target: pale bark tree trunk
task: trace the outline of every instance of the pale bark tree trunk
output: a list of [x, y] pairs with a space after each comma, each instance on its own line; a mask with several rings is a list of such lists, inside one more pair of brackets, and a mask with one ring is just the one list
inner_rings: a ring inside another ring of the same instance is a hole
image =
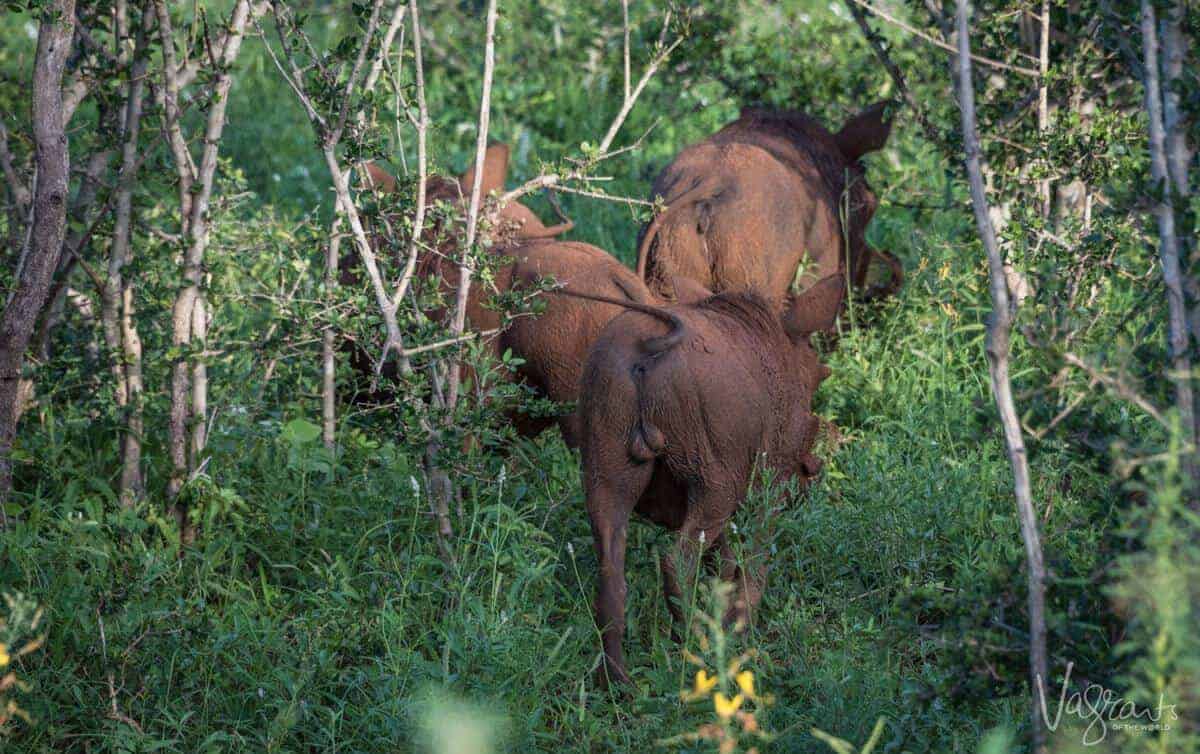
[[[495, 48], [494, 40], [497, 17], [496, 0], [489, 0], [486, 17], [485, 53], [479, 120], [477, 134], [474, 180], [469, 201], [465, 241], [459, 265], [459, 281], [453, 318], [451, 324], [451, 337], [460, 337], [465, 329], [466, 310], [471, 286], [474, 263], [471, 259], [477, 235], [487, 141], [490, 119], [490, 100], [494, 71]], [[456, 408], [460, 387], [461, 361], [453, 358], [450, 365], [448, 385], [447, 408], [450, 413]]]
[[[1038, 50], [1039, 72], [1038, 86], [1037, 123], [1039, 138], [1044, 141], [1049, 132], [1049, 101], [1048, 80], [1050, 25], [1050, 0], [1042, 0], [1040, 7], [1040, 29]], [[1039, 183], [1039, 195], [1041, 202], [1041, 212], [1044, 220], [1049, 220], [1052, 208], [1051, 199], [1052, 186], [1049, 178], [1043, 178]]]
[[[174, 37], [169, 9], [164, 0], [155, 0], [163, 59], [163, 83], [161, 94], [165, 120], [164, 126], [177, 174], [177, 187], [180, 209], [180, 239], [189, 238], [193, 196], [192, 187], [195, 181], [195, 167], [180, 124], [178, 67], [174, 49]], [[186, 363], [179, 356], [172, 366], [170, 390], [171, 399], [168, 420], [168, 450], [172, 469], [167, 488], [168, 499], [176, 501], [186, 479], [187, 463], [186, 428], [190, 406], [187, 400], [188, 389]], [[190, 331], [186, 310], [177, 296], [172, 312], [173, 345], [182, 348]], [[185, 511], [176, 503], [175, 512], [183, 539], [190, 536]]]
[[[330, 452], [334, 451], [336, 442], [336, 334], [333, 325], [326, 325], [322, 333], [322, 434], [324, 445]], [[325, 301], [330, 313], [337, 304], [338, 267], [341, 237], [341, 219], [339, 214], [332, 225], [330, 239], [327, 247], [325, 263]]]
[[32, 200], [33, 214], [28, 253], [10, 299], [0, 318], [0, 525], [6, 524], [6, 506], [12, 487], [11, 451], [15, 439], [20, 381], [25, 355], [38, 318], [46, 302], [53, 274], [57, 266], [65, 235], [70, 172], [68, 141], [62, 117], [62, 79], [74, 32], [75, 0], [56, 0], [46, 8], [40, 25], [32, 85], [32, 118], [37, 178]]
[[[144, 426], [142, 408], [142, 346], [135, 319], [134, 281], [125, 277], [124, 268], [132, 261], [133, 193], [139, 161], [138, 152], [148, 60], [146, 55], [147, 31], [151, 16], [142, 12], [129, 70], [129, 80], [126, 84], [120, 169], [115, 206], [114, 228], [102, 306], [102, 323], [112, 364], [116, 402], [123, 414], [124, 426], [121, 444], [122, 468], [119, 489], [121, 504], [129, 508], [142, 496], [144, 489], [141, 470], [141, 451]], [[122, 34], [128, 33], [127, 20], [118, 24]], [[125, 11], [117, 13], [118, 20], [127, 16]], [[123, 40], [119, 47], [126, 49]]]
[[1026, 553], [1028, 576], [1028, 607], [1030, 627], [1029, 663], [1032, 692], [1031, 718], [1033, 750], [1039, 754], [1046, 750], [1046, 722], [1043, 691], [1048, 687], [1044, 595], [1045, 570], [1036, 514], [1033, 503], [1027, 457], [1009, 375], [1010, 338], [1013, 312], [1005, 278], [1004, 263], [990, 215], [983, 178], [982, 159], [976, 120], [968, 19], [969, 13], [968, 0], [957, 0], [957, 31], [958, 53], [956, 57], [959, 102], [966, 155], [966, 168], [978, 231], [988, 258], [992, 312], [988, 319], [986, 345], [992, 389], [999, 413], [1014, 481], [1014, 491]]
[[[1186, 207], [1191, 196], [1189, 166], [1195, 153], [1188, 141], [1190, 123], [1181, 107], [1178, 85], [1183, 74], [1192, 40], [1183, 32], [1183, 25], [1187, 11], [1186, 4], [1180, 0], [1172, 5], [1162, 25], [1164, 146], [1168, 173], [1176, 207]], [[1192, 306], [1189, 313], [1188, 326], [1192, 342], [1200, 346], [1200, 277], [1194, 269], [1183, 281], [1185, 293], [1190, 294]], [[1179, 259], [1191, 259], [1195, 251], [1195, 237], [1189, 238], [1185, 235], [1179, 238]], [[1200, 411], [1194, 414], [1193, 436], [1200, 442]], [[1200, 489], [1200, 480], [1193, 476], [1194, 484]], [[1200, 474], [1200, 460], [1194, 470]]]
[[[472, 280], [474, 262], [472, 258], [477, 237], [487, 139], [490, 121], [490, 100], [494, 71], [495, 49], [494, 41], [497, 16], [496, 0], [489, 0], [487, 8], [484, 53], [484, 66], [474, 168], [476, 178], [473, 182], [468, 207], [466, 232], [458, 266], [458, 285], [450, 330], [451, 340], [463, 337], [466, 324], [466, 312]], [[448, 543], [453, 532], [450, 520], [450, 509], [456, 495], [456, 489], [447, 471], [439, 466], [437, 457], [442, 445], [442, 439], [435, 429], [426, 451], [427, 472], [430, 479], [430, 491], [439, 528], [439, 534], [444, 543], [443, 552], [449, 552]], [[451, 355], [446, 383], [445, 421], [452, 421], [460, 394], [462, 362], [457, 355]]]
[[[401, 280], [393, 300], [398, 304], [403, 297], [416, 266], [424, 223], [428, 169], [427, 141], [429, 118], [425, 88], [421, 25], [417, 0], [410, 0], [410, 13], [412, 21], [417, 114], [409, 117], [416, 131], [418, 179], [416, 205], [409, 254]], [[432, 511], [437, 523], [439, 551], [447, 565], [454, 562], [453, 550], [450, 546], [453, 530], [449, 515], [450, 502], [456, 494], [448, 473], [437, 464], [437, 455], [440, 450], [440, 439], [435, 428], [429, 427], [430, 436], [426, 445], [423, 464]], [[441, 391], [436, 388], [439, 381], [437, 365], [433, 364], [430, 371], [434, 387], [433, 393], [435, 403], [444, 401]], [[483, 175], [476, 164], [476, 176]]]
[[1170, 358], [1169, 378], [1174, 388], [1176, 409], [1179, 415], [1184, 442], [1188, 447], [1182, 465], [1193, 484], [1197, 478], [1195, 408], [1191, 377], [1191, 365], [1184, 284], [1173, 199], [1173, 184], [1166, 147], [1163, 105], [1164, 93], [1160, 85], [1157, 28], [1155, 9], [1151, 0], [1141, 0], [1141, 25], [1144, 58], [1143, 67], [1146, 109], [1149, 123], [1149, 150], [1154, 190], [1162, 193], [1152, 209], [1158, 225], [1160, 259], [1168, 306], [1168, 346]]
[[194, 542], [196, 532], [188, 510], [179, 496], [189, 476], [199, 473], [206, 463], [208, 381], [205, 354], [208, 320], [203, 265], [210, 234], [208, 214], [232, 76], [230, 70], [238, 55], [252, 9], [248, 0], [237, 0], [213, 69], [209, 92], [209, 109], [202, 141], [200, 165], [193, 165], [179, 121], [178, 99], [180, 83], [176, 74], [169, 10], [163, 0], [155, 0], [164, 50], [164, 102], [168, 124], [168, 136], [180, 181], [181, 224], [186, 248], [182, 266], [184, 284], [178, 292], [172, 311], [172, 343], [178, 354], [172, 368], [169, 444], [172, 467], [168, 488], [184, 545]]
[[1184, 2], [1180, 1], [1172, 5], [1162, 25], [1163, 80], [1162, 85], [1166, 159], [1174, 193], [1177, 198], [1184, 199], [1190, 196], [1189, 167], [1193, 152], [1187, 140], [1188, 124], [1181, 106], [1180, 96], [1177, 86], [1183, 74], [1187, 54], [1190, 48], [1190, 40], [1181, 29], [1187, 11]]

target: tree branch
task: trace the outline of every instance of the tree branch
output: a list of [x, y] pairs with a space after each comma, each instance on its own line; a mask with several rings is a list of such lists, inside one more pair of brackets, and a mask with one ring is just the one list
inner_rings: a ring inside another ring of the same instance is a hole
[[1009, 365], [1012, 316], [1002, 254], [991, 222], [983, 175], [981, 152], [976, 120], [970, 36], [968, 0], [957, 0], [957, 73], [959, 103], [966, 155], [966, 169], [977, 227], [988, 259], [992, 310], [987, 327], [986, 349], [993, 392], [1000, 418], [1014, 481], [1014, 490], [1028, 566], [1028, 609], [1030, 625], [1029, 657], [1032, 695], [1031, 716], [1033, 747], [1036, 754], [1043, 754], [1046, 745], [1045, 710], [1041, 700], [1048, 684], [1044, 606], [1045, 572], [1037, 518], [1033, 503], [1027, 457], [1019, 419], [1012, 393]]
[[1171, 365], [1167, 376], [1174, 388], [1176, 409], [1179, 413], [1184, 443], [1194, 450], [1188, 451], [1182, 464], [1193, 484], [1197, 482], [1198, 470], [1194, 455], [1196, 436], [1194, 394], [1192, 389], [1186, 302], [1183, 289], [1183, 275], [1174, 209], [1172, 202], [1173, 189], [1166, 151], [1166, 138], [1163, 116], [1163, 91], [1160, 85], [1156, 12], [1152, 0], [1141, 0], [1141, 25], [1144, 60], [1143, 68], [1146, 110], [1149, 123], [1148, 129], [1151, 176], [1154, 183], [1150, 196], [1155, 196], [1153, 208], [1159, 231], [1159, 252], [1168, 307], [1168, 343]]
[[[923, 40], [939, 48], [953, 53], [957, 52], [954, 46], [925, 33], [902, 21], [894, 16], [863, 0], [850, 0], [882, 19]], [[1040, 76], [1037, 70], [987, 58], [972, 54], [970, 59], [979, 64], [1032, 77]]]
[[909, 90], [904, 74], [888, 53], [881, 36], [871, 28], [864, 13], [855, 0], [842, 0], [854, 18], [862, 33], [871, 47], [876, 57], [888, 72], [904, 101], [909, 107], [927, 139], [936, 145], [946, 145], [946, 139], [928, 119], [923, 109]]
[[[459, 265], [459, 277], [454, 314], [451, 324], [451, 337], [460, 337], [464, 331], [466, 313], [473, 270], [469, 262], [476, 241], [490, 118], [490, 103], [495, 61], [495, 29], [497, 18], [496, 0], [489, 0], [487, 8], [484, 53], [484, 65], [476, 148], [474, 176], [469, 200], [465, 242]], [[447, 410], [453, 411], [457, 404], [460, 383], [461, 361], [455, 358], [450, 365], [448, 380]]]

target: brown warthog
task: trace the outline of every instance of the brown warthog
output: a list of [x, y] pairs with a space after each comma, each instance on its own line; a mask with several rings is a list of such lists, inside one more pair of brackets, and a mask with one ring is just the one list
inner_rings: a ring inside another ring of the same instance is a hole
[[[785, 324], [793, 331], [822, 330], [832, 327], [846, 292], [847, 278], [858, 289], [865, 285], [871, 258], [882, 259], [891, 269], [891, 282], [871, 295], [887, 295], [899, 288], [903, 271], [893, 255], [869, 248], [864, 233], [878, 203], [866, 182], [860, 156], [884, 146], [891, 128], [882, 102], [851, 118], [836, 135], [803, 113], [746, 109], [738, 119], [704, 141], [685, 148], [655, 181], [652, 196], [662, 197], [667, 208], [643, 229], [639, 247], [637, 270], [653, 292], [665, 295], [664, 283], [675, 276], [685, 276], [716, 292], [751, 289], [788, 311]], [[819, 287], [819, 294], [806, 297], [806, 307], [795, 307], [795, 295]]]
[[[430, 175], [426, 181], [426, 208], [432, 208], [437, 202], [446, 202], [457, 209], [450, 217], [435, 217], [428, 212], [422, 239], [435, 248], [420, 255], [415, 273], [418, 278], [436, 278], [444, 295], [451, 301], [458, 286], [459, 270], [455, 262], [461, 237], [461, 225], [475, 180], [475, 170], [473, 165], [458, 179]], [[486, 227], [488, 239], [495, 247], [526, 241], [552, 238], [573, 228], [571, 221], [548, 227], [528, 208], [518, 202], [510, 202], [496, 211]], [[504, 189], [509, 159], [509, 147], [503, 144], [493, 144], [486, 149], [481, 189], [483, 197]], [[486, 297], [479, 294], [477, 282], [468, 303], [468, 322], [479, 330], [495, 329], [499, 323], [499, 315], [482, 307]], [[350, 356], [351, 367], [370, 384], [374, 383], [375, 356], [353, 340], [344, 345]], [[397, 180], [376, 164], [367, 164], [365, 183], [385, 193], [397, 191]], [[359, 285], [363, 280], [357, 253], [350, 252], [339, 260], [341, 285]], [[386, 402], [393, 397], [386, 389], [360, 392], [355, 398], [370, 403]], [[402, 268], [405, 261], [397, 249], [390, 261], [394, 269]], [[390, 363], [384, 366], [384, 374], [390, 378], [396, 377], [395, 365]], [[428, 312], [440, 320], [446, 312]], [[377, 246], [383, 245], [377, 232], [374, 238]]]
[[[777, 312], [764, 298], [750, 292], [726, 292], [692, 303], [661, 307], [623, 304], [633, 310], [615, 317], [598, 337], [588, 357], [580, 390], [583, 480], [600, 570], [596, 607], [609, 680], [628, 681], [622, 654], [626, 589], [624, 571], [627, 526], [632, 512], [679, 533], [679, 545], [690, 555], [715, 546], [723, 559], [722, 576], [735, 579], [736, 565], [723, 530], [745, 497], [756, 465], [777, 471], [777, 478], [807, 480], [821, 469], [811, 449], [820, 423], [811, 411], [812, 396], [828, 373], [805, 338], [786, 334]], [[680, 596], [673, 563], [666, 557], [661, 561], [665, 592], [674, 617], [679, 618], [673, 602]], [[740, 610], [749, 611], [762, 585], [748, 583]]]
[[[573, 403], [579, 398], [580, 384], [585, 362], [592, 344], [609, 322], [623, 311], [620, 305], [550, 293], [545, 295], [545, 309], [537, 316], [519, 316], [513, 319], [493, 343], [497, 356], [509, 349], [525, 362], [518, 367], [517, 376], [538, 394], [560, 403]], [[497, 288], [531, 288], [548, 277], [569, 289], [624, 302], [647, 304], [657, 301], [634, 273], [606, 252], [590, 244], [554, 240], [520, 243], [499, 251], [514, 261], [497, 275]], [[581, 438], [578, 411], [559, 415], [557, 421], [567, 446], [578, 447]], [[535, 436], [555, 421], [519, 415], [513, 418], [517, 429], [524, 436]]]
[[[486, 305], [494, 293], [533, 288], [547, 277], [571, 289], [603, 297], [643, 304], [656, 301], [639, 277], [606, 252], [589, 244], [545, 238], [563, 231], [563, 226], [547, 228], [527, 209], [515, 203], [501, 210], [499, 222], [511, 224], [499, 233], [492, 253], [510, 261], [496, 271], [490, 284], [474, 283], [468, 297], [467, 318], [470, 329], [478, 331], [503, 330], [486, 342], [495, 358], [509, 349], [523, 361], [515, 375], [541, 396], [560, 403], [573, 403], [578, 399], [580, 378], [590, 346], [609, 320], [623, 311], [619, 305], [546, 294], [544, 310], [536, 316], [519, 316], [504, 324], [499, 313]], [[458, 266], [445, 261], [445, 255], [428, 255], [419, 268], [421, 274], [437, 276], [445, 293], [451, 296], [458, 286]], [[483, 188], [488, 191], [503, 189], [508, 154], [495, 146], [489, 149]], [[511, 418], [523, 436], [534, 436], [555, 423], [555, 419], [517, 414]], [[578, 415], [572, 411], [556, 418], [566, 443], [575, 448], [579, 441]], [[356, 350], [355, 368], [368, 374], [374, 365], [366, 351]], [[381, 171], [372, 177], [384, 190], [394, 188], [394, 180]], [[472, 177], [470, 172], [460, 180], [469, 190]], [[449, 188], [440, 184], [439, 194]]]

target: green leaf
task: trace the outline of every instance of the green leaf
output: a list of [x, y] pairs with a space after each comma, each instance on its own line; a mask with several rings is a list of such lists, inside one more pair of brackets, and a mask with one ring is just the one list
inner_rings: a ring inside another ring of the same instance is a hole
[[304, 445], [313, 442], [321, 436], [321, 428], [305, 419], [297, 418], [287, 423], [282, 429], [281, 436], [285, 442], [294, 445]]

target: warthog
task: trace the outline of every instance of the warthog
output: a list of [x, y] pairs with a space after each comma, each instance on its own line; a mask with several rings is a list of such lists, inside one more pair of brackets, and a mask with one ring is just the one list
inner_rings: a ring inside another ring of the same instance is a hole
[[[836, 135], [803, 113], [746, 109], [740, 118], [707, 139], [684, 149], [654, 182], [652, 197], [661, 197], [667, 207], [642, 230], [636, 271], [656, 294], [669, 295], [666, 286], [673, 277], [685, 276], [716, 292], [747, 289], [755, 291], [785, 312], [785, 324], [792, 332], [830, 329], [840, 311], [848, 281], [860, 289], [865, 285], [871, 259], [881, 259], [891, 268], [891, 284], [872, 292], [873, 297], [893, 293], [902, 282], [902, 269], [894, 256], [868, 247], [864, 232], [878, 204], [866, 181], [860, 156], [883, 147], [891, 130], [882, 102], [851, 118]], [[797, 306], [797, 295], [815, 288], [820, 294], [804, 297], [805, 306]]]
[[[559, 403], [574, 403], [578, 397], [583, 366], [592, 343], [610, 319], [622, 312], [620, 305], [555, 295], [546, 296], [544, 310], [536, 316], [518, 316], [505, 323], [498, 312], [487, 305], [493, 294], [520, 288], [531, 289], [547, 278], [578, 291], [622, 301], [645, 304], [658, 301], [632, 271], [602, 249], [585, 243], [550, 238], [570, 228], [565, 224], [547, 228], [529, 209], [515, 202], [500, 209], [494, 254], [508, 261], [496, 271], [490, 284], [474, 283], [467, 300], [467, 321], [470, 329], [478, 331], [501, 330], [487, 341], [490, 353], [497, 358], [508, 349], [522, 361], [514, 376], [534, 389], [535, 394]], [[553, 418], [515, 414], [511, 419], [522, 436], [535, 436], [557, 422], [568, 445], [577, 448], [580, 436], [578, 414], [572, 410]], [[449, 298], [458, 287], [458, 267], [448, 262], [452, 249], [425, 256], [417, 269], [420, 275], [436, 277]], [[507, 147], [495, 145], [488, 149], [482, 189], [486, 191], [503, 190], [507, 169]], [[431, 199], [459, 197], [460, 187], [443, 178], [430, 187]], [[352, 349], [352, 363], [361, 374], [370, 375], [375, 363], [365, 349]], [[372, 180], [383, 190], [395, 190], [395, 179], [372, 165]], [[463, 194], [469, 193], [473, 178], [473, 169], [460, 178]], [[472, 370], [464, 370], [464, 378], [472, 378]]]
[[[778, 312], [761, 296], [748, 292], [726, 292], [688, 304], [661, 306], [616, 302], [631, 310], [612, 319], [593, 344], [582, 377], [579, 407], [584, 488], [600, 569], [596, 614], [602, 633], [608, 679], [628, 681], [622, 654], [626, 589], [624, 567], [627, 528], [631, 512], [679, 533], [680, 546], [689, 554], [716, 547], [724, 559], [723, 576], [734, 579], [736, 568], [723, 528], [746, 496], [755, 466], [773, 469], [780, 478], [811, 478], [822, 464], [811, 452], [820, 421], [811, 412], [812, 395], [829, 372], [809, 345], [807, 336], [792, 336], [784, 331]], [[679, 588], [670, 558], [661, 560], [665, 591], [674, 616]], [[741, 609], [750, 609], [761, 587], [750, 585]]]

